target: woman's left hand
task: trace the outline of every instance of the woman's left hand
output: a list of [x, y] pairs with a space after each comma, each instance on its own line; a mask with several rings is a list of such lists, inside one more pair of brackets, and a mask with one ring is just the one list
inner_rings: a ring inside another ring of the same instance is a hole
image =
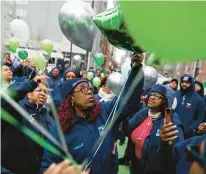
[[176, 130], [177, 126], [173, 124], [170, 122], [171, 123], [166, 123], [160, 130], [160, 135], [161, 139], [163, 142], [169, 144], [167, 145], [172, 145], [172, 141], [176, 139], [177, 137], [178, 130]]

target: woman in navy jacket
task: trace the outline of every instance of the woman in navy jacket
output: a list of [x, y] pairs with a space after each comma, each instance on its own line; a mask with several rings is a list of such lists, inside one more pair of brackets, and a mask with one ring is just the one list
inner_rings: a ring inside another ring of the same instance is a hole
[[[17, 174], [35, 174], [39, 173], [39, 171], [43, 149], [40, 145], [34, 142], [29, 138], [13, 126], [2, 120], [1, 123], [1, 163], [2, 167], [1, 169], [1, 173], [6, 173], [8, 172], [5, 168]], [[47, 98], [47, 91], [45, 90], [45, 86], [38, 86], [37, 82], [42, 79], [42, 76], [37, 76], [31, 81], [27, 81], [23, 83], [15, 83], [8, 88], [16, 91], [16, 95], [11, 97], [17, 102], [23, 100], [19, 103], [22, 108], [26, 110], [30, 115], [30, 122], [23, 118], [19, 112], [6, 101], [2, 99], [1, 107], [9, 113], [22, 124], [28, 128], [32, 130], [40, 136], [44, 136], [30, 123], [34, 119], [39, 123], [46, 129], [49, 130], [54, 122], [52, 118], [48, 113], [46, 108], [43, 106], [46, 102]], [[23, 99], [28, 94], [28, 98]]]
[[[63, 100], [58, 110], [61, 125], [63, 129], [66, 141], [69, 151], [75, 160], [80, 164], [87, 158], [89, 158], [93, 155], [92, 151], [96, 141], [100, 136], [104, 128], [105, 124], [116, 101], [116, 99], [109, 102], [101, 103], [95, 100], [91, 86], [89, 82], [82, 79], [71, 79], [64, 82], [64, 85], [61, 86], [63, 93]], [[116, 174], [118, 171], [118, 162], [116, 152], [116, 148], [113, 133], [111, 129], [106, 136], [100, 148], [91, 162], [86, 168], [86, 170], [93, 174]], [[134, 91], [126, 104], [124, 100], [125, 92], [123, 93], [120, 105], [123, 109], [123, 111], [119, 117], [123, 119], [134, 112], [135, 108], [139, 104], [140, 100], [140, 95], [142, 91], [143, 85], [143, 72], [141, 67], [142, 55], [135, 55], [133, 59], [134, 66], [127, 81], [125, 89], [129, 90], [128, 89], [132, 82], [136, 74], [140, 80], [140, 83], [136, 83], [134, 80], [135, 87]], [[42, 161], [41, 169], [41, 173], [47, 169], [52, 163], [57, 163], [63, 160], [62, 159], [46, 150], [45, 149]], [[58, 134], [55, 126], [52, 127], [51, 133], [58, 141], [59, 139]]]
[[148, 107], [141, 110], [134, 115], [129, 121], [129, 132], [131, 135], [131, 139], [134, 145], [133, 150], [133, 155], [131, 161], [131, 173], [134, 174], [166, 174], [175, 173], [175, 165], [174, 161], [172, 157], [172, 151], [173, 145], [182, 140], [183, 140], [183, 134], [182, 125], [178, 116], [176, 113], [173, 113], [173, 118], [172, 123], [165, 123], [164, 117], [165, 113], [165, 109], [168, 107], [168, 103], [167, 90], [164, 86], [158, 85], [153, 87], [148, 95], [147, 102], [146, 102]]

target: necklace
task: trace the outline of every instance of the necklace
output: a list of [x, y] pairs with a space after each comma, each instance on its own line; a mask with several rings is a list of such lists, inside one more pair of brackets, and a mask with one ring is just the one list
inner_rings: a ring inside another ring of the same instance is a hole
[[140, 141], [141, 141], [142, 135], [146, 132], [149, 127], [149, 126], [152, 122], [150, 118], [149, 118], [147, 123], [143, 130], [139, 136], [138, 138], [137, 136], [137, 140]]

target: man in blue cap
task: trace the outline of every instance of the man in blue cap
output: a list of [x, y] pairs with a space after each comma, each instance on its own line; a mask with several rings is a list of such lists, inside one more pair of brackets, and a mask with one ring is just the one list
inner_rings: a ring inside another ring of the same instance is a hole
[[180, 78], [180, 90], [176, 92], [177, 105], [176, 110], [175, 110], [180, 117], [180, 119], [184, 127], [184, 137], [187, 138], [188, 138], [194, 135], [194, 133], [200, 124], [204, 119], [204, 116], [205, 104], [203, 100], [199, 95], [199, 94], [195, 92], [195, 86], [194, 79], [191, 75], [187, 74], [186, 74]]

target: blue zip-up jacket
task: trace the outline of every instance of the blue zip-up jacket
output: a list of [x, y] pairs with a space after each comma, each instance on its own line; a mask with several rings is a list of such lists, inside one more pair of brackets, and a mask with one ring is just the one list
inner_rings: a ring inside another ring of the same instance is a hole
[[[117, 99], [113, 99], [113, 100], [109, 102], [101, 103], [100, 114], [96, 117], [96, 121], [88, 122], [84, 119], [76, 115], [75, 118], [76, 122], [71, 128], [71, 133], [65, 133], [65, 137], [66, 141], [69, 151], [75, 160], [80, 164], [87, 158], [92, 156], [91, 152], [93, 151], [93, 147], [98, 138], [99, 138], [111, 111]], [[103, 142], [99, 150], [89, 166], [87, 168], [91, 169], [90, 174], [116, 174], [118, 171], [118, 164], [117, 155], [113, 152], [115, 152], [113, 130], [110, 130]], [[131, 85], [131, 83], [135, 84], [135, 89], [131, 96], [129, 96], [129, 100], [126, 104], [124, 98], [126, 96], [124, 91], [119, 108], [123, 109], [116, 124], [119, 124], [119, 122], [128, 116], [133, 114], [140, 101], [140, 96], [142, 92], [143, 86], [143, 80], [140, 80], [140, 83], [133, 82], [134, 77], [138, 74], [139, 79], [143, 79], [143, 72], [141, 68], [133, 68], [133, 69], [128, 79], [125, 89], [128, 90]], [[57, 163], [63, 160], [61, 158], [45, 150], [44, 153], [43, 160], [42, 158], [41, 173], [43, 173], [53, 162]], [[52, 135], [59, 140], [58, 134], [55, 126], [53, 126], [51, 132]]]
[[177, 163], [176, 166], [176, 174], [188, 174], [191, 167], [192, 161], [190, 161], [187, 159], [187, 155], [185, 151], [187, 145], [191, 144], [195, 145], [199, 145], [203, 140], [206, 140], [206, 134], [201, 136], [196, 136], [183, 141], [176, 144], [174, 148], [174, 155]]
[[[25, 135], [14, 127], [7, 123], [2, 120], [1, 123], [1, 131], [2, 135], [1, 140], [1, 165], [7, 169], [15, 173], [20, 174], [35, 174], [39, 173], [40, 164], [43, 152], [43, 148], [38, 145]], [[36, 121], [37, 121], [46, 129], [49, 131], [53, 122], [52, 117], [48, 114], [47, 109], [43, 107], [37, 108], [36, 104], [32, 104], [26, 99], [20, 102], [20, 104]], [[23, 83], [16, 83], [10, 86], [9, 89], [14, 88], [16, 91], [16, 95], [11, 97], [17, 102], [25, 97], [28, 92], [32, 92], [38, 85], [33, 81], [27, 81]], [[24, 119], [9, 103], [2, 99], [2, 107], [8, 112], [16, 119], [22, 124], [28, 128], [34, 131], [41, 136], [43, 135], [31, 125], [31, 123]]]
[[182, 123], [184, 127], [184, 134], [185, 138], [190, 137], [194, 131], [200, 124], [204, 119], [205, 104], [202, 98], [199, 94], [195, 92], [194, 78], [190, 75], [185, 75], [183, 76], [187, 76], [192, 79], [192, 84], [190, 90], [185, 94], [181, 92], [181, 90], [176, 92], [175, 95], [177, 99], [177, 106], [175, 110], [179, 116]]
[[[159, 130], [163, 127], [164, 123], [164, 119], [161, 115], [157, 120], [153, 121], [153, 124], [151, 132], [145, 140], [143, 147], [142, 154], [142, 158], [141, 160], [136, 157], [136, 156], [132, 158], [135, 160], [132, 160], [131, 165], [131, 173], [134, 174], [138, 173], [143, 174], [165, 174], [166, 170], [168, 174], [173, 173], [174, 173], [175, 166], [174, 159], [172, 153], [172, 149], [174, 146], [170, 146], [163, 144], [161, 140]], [[134, 130], [136, 128], [148, 117], [148, 108], [144, 108], [135, 114], [129, 121], [129, 125], [128, 127], [130, 135]], [[173, 115], [173, 122], [177, 127], [178, 132], [177, 134], [178, 138], [177, 139], [173, 141], [173, 145], [183, 140], [184, 139], [183, 134], [183, 127], [177, 114], [175, 112]]]
[[47, 81], [48, 87], [52, 89], [58, 85], [63, 81], [60, 75], [58, 77], [54, 78], [52, 74], [52, 72], [56, 67], [52, 69], [51, 72], [50, 71], [48, 76], [49, 78]]

